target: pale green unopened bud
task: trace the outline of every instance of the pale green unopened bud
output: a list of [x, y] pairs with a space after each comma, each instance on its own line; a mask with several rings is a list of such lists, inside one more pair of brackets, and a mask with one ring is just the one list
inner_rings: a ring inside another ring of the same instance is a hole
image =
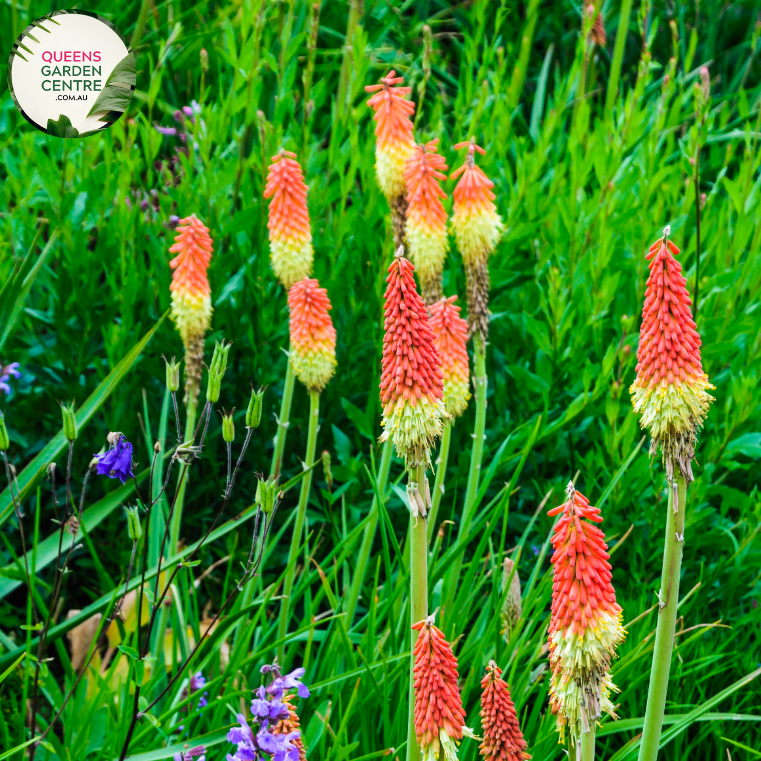
[[251, 398], [246, 413], [246, 427], [254, 429], [258, 427], [261, 421], [262, 407], [262, 402], [264, 391], [263, 387], [258, 390], [252, 389]]
[[203, 47], [200, 51], [200, 63], [202, 71], [204, 72], [208, 71], [209, 62], [209, 58], [207, 50]]
[[10, 442], [5, 423], [4, 419], [4, 415], [0, 414], [0, 451], [6, 451], [9, 447]]
[[77, 426], [73, 401], [69, 406], [61, 404], [63, 427], [63, 432], [67, 441], [72, 442], [76, 440], [77, 436]]
[[164, 357], [166, 373], [166, 385], [168, 390], [173, 393], [179, 389], [180, 383], [180, 364], [182, 360], [176, 363], [174, 357], [170, 360], [168, 360]]
[[332, 491], [333, 483], [332, 471], [331, 466], [331, 456], [328, 450], [324, 450], [322, 453], [322, 462], [325, 480], [329, 491]]
[[[509, 641], [512, 632], [521, 617], [522, 608], [521, 601], [521, 586], [517, 568], [509, 557], [504, 559], [500, 589], [502, 595], [507, 590], [501, 612], [502, 633], [505, 640]], [[509, 580], [510, 582], [509, 590], [507, 586]]]
[[233, 412], [227, 413], [223, 411], [222, 418], [222, 433], [224, 441], [228, 443], [232, 443], [235, 437], [235, 433], [233, 419]]
[[225, 344], [224, 340], [220, 343], [215, 343], [215, 347], [211, 364], [208, 369], [209, 374], [207, 390], [207, 401], [214, 403], [218, 401], [221, 390], [221, 382], [226, 370], [228, 355], [232, 344]]
[[261, 509], [264, 513], [269, 514], [273, 508], [278, 494], [277, 477], [271, 476], [266, 479], [259, 478], [255, 498], [255, 502]]
[[129, 538], [134, 541], [138, 541], [142, 536], [142, 527], [140, 518], [139, 509], [136, 505], [132, 507], [126, 507], [125, 511], [127, 519], [127, 528]]

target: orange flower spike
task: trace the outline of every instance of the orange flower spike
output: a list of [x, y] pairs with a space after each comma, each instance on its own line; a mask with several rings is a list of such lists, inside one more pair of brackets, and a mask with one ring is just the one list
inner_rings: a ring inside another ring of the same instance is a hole
[[271, 198], [269, 209], [268, 224], [272, 269], [287, 291], [297, 281], [309, 276], [312, 270], [313, 258], [312, 238], [309, 215], [306, 201], [307, 189], [301, 168], [293, 153], [283, 150], [272, 159], [264, 192], [264, 198]]
[[317, 279], [304, 278], [293, 285], [288, 294], [288, 301], [290, 313], [290, 361], [298, 379], [311, 391], [321, 392], [334, 374], [336, 365], [335, 349], [336, 343], [336, 334], [329, 312], [332, 308], [326, 289], [320, 288]]
[[486, 667], [486, 673], [481, 682], [482, 691], [480, 712], [483, 731], [483, 742], [479, 745], [480, 755], [488, 761], [524, 761], [532, 757], [526, 752], [527, 744], [521, 731], [516, 712], [507, 684], [501, 677], [501, 671], [492, 659]]
[[391, 206], [401, 196], [406, 194], [404, 171], [405, 161], [414, 148], [412, 116], [416, 105], [407, 99], [411, 91], [411, 87], [398, 87], [403, 81], [403, 77], [397, 77], [395, 71], [391, 70], [388, 75], [380, 79], [380, 84], [366, 86], [365, 91], [375, 94], [366, 102], [374, 109], [376, 144], [376, 176], [381, 190]]
[[408, 192], [406, 232], [410, 255], [420, 278], [422, 295], [428, 306], [442, 298], [442, 275], [445, 256], [449, 247], [447, 237], [447, 215], [440, 199], [446, 197], [438, 182], [447, 178], [442, 172], [447, 170], [445, 159], [437, 153], [438, 138], [424, 145], [417, 145], [405, 162], [404, 177]]
[[651, 435], [651, 455], [656, 454], [659, 443], [669, 481], [673, 482], [676, 467], [688, 483], [693, 480], [691, 464], [698, 430], [702, 425], [714, 398], [706, 391], [713, 388], [702, 368], [700, 347], [701, 339], [691, 313], [691, 301], [680, 263], [674, 257], [681, 252], [668, 238], [671, 229], [667, 227], [662, 238], [651, 246], [646, 257], [649, 262], [650, 274], [647, 281], [637, 357], [636, 378], [630, 389], [634, 411], [641, 415], [640, 423]]
[[626, 633], [621, 624], [622, 610], [617, 604], [604, 534], [595, 524], [603, 522], [600, 511], [569, 482], [566, 502], [547, 512], [550, 517], [562, 514], [555, 527], [552, 539], [553, 589], [549, 641], [551, 671], [550, 706], [557, 719], [557, 726], [562, 742], [567, 728], [574, 746], [601, 716], [603, 711], [616, 718], [610, 693], [618, 690], [611, 680], [610, 663]]
[[[283, 695], [282, 702], [288, 707], [288, 718], [279, 721], [273, 725], [270, 731], [275, 735], [287, 735], [293, 732], [301, 732], [300, 720], [293, 704], [294, 694]], [[298, 748], [299, 761], [307, 761], [306, 752], [301, 735], [293, 739], [292, 742]]]
[[430, 307], [429, 323], [435, 337], [435, 345], [440, 355], [443, 378], [444, 401], [447, 413], [454, 418], [461, 416], [467, 407], [470, 398], [469, 381], [469, 360], [466, 346], [468, 330], [468, 323], [460, 317], [460, 307], [455, 305], [457, 295], [441, 300]]
[[415, 729], [418, 743], [423, 755], [423, 761], [434, 761], [439, 758], [442, 750], [447, 761], [454, 761], [457, 757], [457, 746], [464, 735], [478, 740], [470, 728], [464, 725], [465, 711], [463, 707], [458, 685], [458, 668], [456, 659], [444, 635], [434, 624], [432, 616], [412, 626], [419, 634], [413, 651], [414, 659]]
[[186, 390], [185, 402], [197, 398], [203, 369], [203, 348], [205, 335], [210, 326], [212, 311], [209, 283], [207, 273], [213, 251], [213, 242], [209, 234], [209, 230], [194, 214], [179, 221], [175, 241], [168, 251], [177, 255], [168, 263], [174, 272], [170, 286], [172, 306], [171, 315], [183, 342], [186, 358], [185, 368]]
[[495, 196], [492, 190], [494, 184], [475, 163], [475, 153], [484, 155], [485, 151], [472, 138], [469, 142], [457, 143], [455, 149], [468, 148], [468, 153], [464, 164], [451, 175], [451, 179], [460, 178], [453, 192], [453, 212], [452, 223], [458, 248], [462, 256], [466, 271], [468, 294], [468, 317], [472, 332], [478, 332], [485, 340], [488, 332], [489, 312], [488, 308], [489, 288], [488, 258], [492, 254], [503, 231], [503, 225], [494, 205]]
[[442, 433], [442, 419], [448, 418], [443, 400], [444, 390], [441, 363], [424, 303], [418, 294], [413, 274], [415, 268], [403, 255], [400, 247], [388, 270], [384, 309], [385, 318], [380, 396], [383, 412], [381, 443], [391, 438], [399, 456], [405, 458], [408, 469], [428, 461], [430, 449]]

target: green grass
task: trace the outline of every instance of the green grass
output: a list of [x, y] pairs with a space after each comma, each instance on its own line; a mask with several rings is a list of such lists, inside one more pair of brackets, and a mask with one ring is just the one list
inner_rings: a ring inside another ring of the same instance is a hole
[[[478, 729], [478, 683], [491, 657], [504, 667], [533, 759], [564, 759], [548, 709], [546, 635], [551, 587], [547, 550], [551, 521], [538, 508], [545, 494], [556, 505], [569, 478], [602, 510], [613, 553], [614, 581], [629, 633], [613, 669], [621, 719], [598, 730], [598, 757], [623, 761], [644, 715], [655, 619], [666, 505], [662, 467], [650, 459], [629, 400], [646, 272], [645, 250], [669, 223], [697, 306], [705, 366], [717, 397], [698, 444], [696, 478], [689, 494], [677, 638], [667, 704], [664, 759], [738, 757], [761, 746], [761, 683], [742, 680], [759, 667], [761, 411], [757, 393], [761, 363], [760, 88], [755, 3], [634, 6], [618, 45], [619, 4], [603, 3], [609, 42], [586, 63], [579, 40], [580, 9], [569, 3], [324, 2], [312, 50], [308, 2], [129, 2], [79, 5], [110, 17], [136, 44], [138, 88], [127, 116], [101, 136], [64, 142], [36, 132], [15, 109], [6, 90], [0, 103], [0, 277], [5, 281], [43, 228], [35, 252], [59, 231], [2, 351], [2, 361], [20, 361], [25, 374], [1, 404], [12, 440], [10, 456], [20, 473], [60, 430], [59, 399], [82, 405], [169, 308], [169, 215], [195, 213], [212, 229], [213, 334], [234, 341], [219, 406], [235, 408], [240, 432], [251, 383], [268, 386], [262, 424], [253, 436], [229, 509], [197, 567], [179, 572], [172, 605], [159, 617], [181, 654], [229, 593], [249, 552], [256, 473], [268, 470], [283, 383], [288, 339], [286, 297], [269, 270], [263, 185], [269, 159], [281, 146], [297, 152], [305, 168], [315, 248], [315, 275], [330, 293], [338, 336], [338, 372], [321, 397], [317, 450], [332, 453], [333, 490], [317, 466], [306, 515], [308, 538], [298, 553], [285, 653], [287, 664], [304, 664], [314, 697], [299, 704], [310, 759], [353, 761], [405, 743], [407, 726], [408, 610], [407, 510], [398, 494], [403, 465], [394, 458], [355, 618], [342, 617], [380, 463], [378, 390], [384, 278], [393, 242], [386, 203], [375, 184], [372, 123], [363, 88], [394, 66], [413, 86], [418, 141], [439, 136], [441, 152], [456, 166], [452, 144], [473, 134], [489, 153], [479, 162], [496, 183], [497, 205], [508, 230], [490, 264], [492, 284], [485, 484], [466, 538], [456, 532], [467, 482], [474, 408], [453, 429], [446, 484], [429, 561], [430, 610], [440, 606], [443, 578], [459, 550], [464, 553], [455, 605], [440, 619], [458, 657], [468, 724]], [[280, 507], [261, 576], [248, 584], [193, 666], [206, 674], [209, 706], [199, 713], [174, 690], [153, 711], [161, 726], [141, 721], [130, 748], [136, 759], [172, 758], [167, 745], [208, 734], [216, 741], [207, 758], [224, 757], [226, 728], [260, 679], [258, 668], [279, 650], [278, 620], [298, 490], [292, 489]], [[94, 478], [87, 490], [91, 520], [65, 581], [42, 683], [41, 716], [48, 719], [72, 681], [65, 622], [67, 610], [86, 610], [75, 622], [110, 603], [131, 554], [126, 524], [113, 483]], [[123, 431], [134, 444], [140, 472], [149, 466], [153, 436], [166, 436], [168, 406], [161, 355], [181, 355], [179, 337], [167, 320], [82, 429], [74, 453], [74, 495], [88, 463], [111, 430]], [[38, 758], [116, 759], [128, 724], [128, 683], [116, 674], [129, 660], [121, 655], [102, 679], [83, 682]], [[215, 412], [203, 457], [191, 474], [180, 535], [189, 547], [203, 535], [221, 505], [227, 455]], [[12, 565], [22, 546], [14, 519], [4, 522], [0, 550], [0, 675], [28, 640], [26, 594]], [[36, 589], [42, 606], [49, 600], [54, 564], [44, 540], [55, 532], [49, 482], [40, 480], [24, 497], [26, 537], [37, 549]], [[32, 680], [28, 658], [0, 682], [0, 755], [29, 739], [21, 706]], [[507, 644], [499, 636], [499, 567], [504, 550], [513, 550], [523, 587], [523, 621]], [[297, 383], [284, 463], [287, 478], [300, 472], [307, 444], [308, 395]], [[0, 5], [4, 51], [27, 22], [54, 8], [46, 2]], [[203, 114], [186, 145], [153, 130], [193, 99], [202, 104]], [[711, 95], [700, 130], [694, 89], [701, 64], [710, 64]], [[445, 293], [465, 294], [460, 256], [452, 250], [445, 269]], [[697, 277], [694, 159], [700, 144], [701, 250]], [[156, 675], [141, 691], [158, 696], [166, 682], [158, 637]], [[157, 558], [161, 513], [156, 513], [148, 555], [150, 572]], [[476, 759], [476, 743], [464, 741], [460, 758]], [[208, 50], [209, 70], [202, 73], [200, 49]]]

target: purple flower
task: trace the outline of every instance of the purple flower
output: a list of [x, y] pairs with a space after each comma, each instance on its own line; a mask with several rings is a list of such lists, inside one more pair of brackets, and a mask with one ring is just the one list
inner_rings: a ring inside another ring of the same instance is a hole
[[14, 376], [17, 380], [20, 376], [19, 367], [20, 366], [18, 362], [14, 362], [4, 366], [0, 363], [0, 391], [2, 391], [6, 394], [10, 394], [11, 388], [7, 382], [10, 376]]
[[206, 751], [205, 746], [198, 746], [188, 749], [186, 744], [184, 752], [174, 754], [173, 761], [193, 761], [197, 758], [200, 761], [206, 761], [206, 757], [205, 755]]
[[132, 444], [127, 441], [123, 435], [119, 435], [113, 447], [104, 453], [94, 455], [98, 459], [97, 468], [97, 473], [113, 479], [118, 478], [123, 485], [128, 478], [133, 478], [132, 467]]
[[302, 683], [300, 679], [305, 673], [305, 668], [298, 668], [283, 677], [277, 677], [269, 687], [267, 691], [277, 697], [281, 697], [284, 690], [296, 688], [300, 697], [305, 698], [310, 697], [310, 692], [307, 686]]
[[299, 756], [298, 747], [292, 741], [300, 737], [300, 732], [296, 731], [285, 735], [274, 735], [269, 732], [265, 723], [256, 737], [257, 743], [261, 749], [272, 756], [274, 761], [299, 761]]
[[177, 129], [174, 127], [163, 127], [155, 124], [155, 128], [160, 134], [168, 136], [177, 136]]
[[258, 758], [257, 747], [252, 731], [242, 714], [237, 714], [237, 719], [240, 725], [239, 727], [234, 727], [227, 733], [227, 741], [238, 746], [234, 755], [227, 754], [227, 761], [254, 761]]
[[[188, 690], [192, 693], [202, 690], [206, 683], [206, 679], [200, 671], [191, 677]], [[205, 690], [198, 703], [197, 708], [198, 710], [207, 706], [208, 702], [204, 696], [208, 694]]]
[[186, 116], [191, 117], [193, 116], [194, 112], [193, 108], [189, 106], [183, 106], [182, 110]]
[[252, 700], [251, 707], [252, 715], [259, 718], [259, 720], [266, 719], [277, 721], [287, 718], [289, 714], [287, 706], [278, 699], [268, 701], [266, 689], [262, 685], [255, 693], [257, 697]]

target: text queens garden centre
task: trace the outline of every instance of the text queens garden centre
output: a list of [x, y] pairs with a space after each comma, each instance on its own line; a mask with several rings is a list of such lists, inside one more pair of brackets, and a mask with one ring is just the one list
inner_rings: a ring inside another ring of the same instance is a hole
[[97, 65], [101, 60], [101, 51], [65, 50], [63, 51], [44, 51], [41, 56], [46, 65], [42, 65], [41, 73], [44, 78], [41, 83], [42, 89], [47, 92], [74, 92], [81, 93], [102, 91], [102, 67]]

